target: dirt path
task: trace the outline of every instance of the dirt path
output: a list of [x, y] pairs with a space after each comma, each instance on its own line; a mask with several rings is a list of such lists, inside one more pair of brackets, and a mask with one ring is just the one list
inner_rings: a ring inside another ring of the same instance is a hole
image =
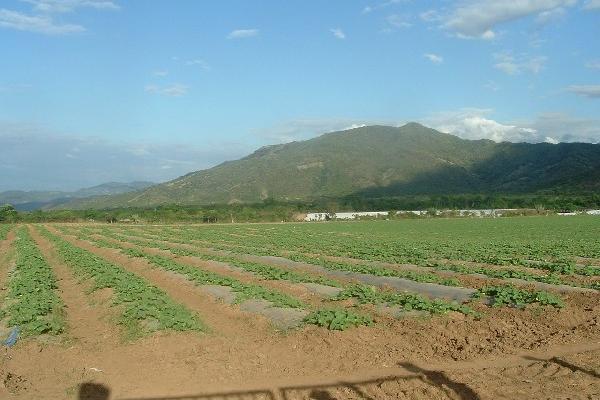
[[[378, 370], [358, 371], [352, 374], [325, 377], [316, 375], [298, 376], [291, 379], [274, 379], [216, 388], [208, 388], [200, 394], [189, 394], [179, 399], [279, 399], [283, 400], [326, 399], [455, 399], [462, 400], [556, 398], [559, 393], [563, 393], [571, 399], [590, 399], [600, 392], [600, 343], [587, 343], [574, 346], [559, 346], [540, 352], [526, 352], [508, 357], [481, 359], [464, 362], [440, 363], [399, 362], [393, 367]], [[165, 399], [165, 397], [150, 396], [146, 397], [131, 397], [126, 399], [152, 400]]]
[[16, 238], [15, 230], [13, 228], [8, 234], [6, 239], [0, 242], [0, 299], [3, 299], [6, 294], [7, 285], [8, 279], [8, 275], [11, 269], [11, 262], [14, 259], [15, 253], [13, 245]]

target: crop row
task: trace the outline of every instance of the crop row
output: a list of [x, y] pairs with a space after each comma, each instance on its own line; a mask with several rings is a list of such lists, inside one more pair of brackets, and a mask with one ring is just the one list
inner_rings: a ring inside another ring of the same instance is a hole
[[[140, 257], [145, 259], [153, 265], [164, 270], [180, 274], [197, 285], [216, 285], [229, 287], [236, 294], [235, 303], [240, 303], [248, 299], [261, 299], [269, 301], [273, 306], [282, 307], [309, 309], [309, 306], [294, 298], [274, 290], [270, 290], [258, 285], [244, 283], [232, 278], [177, 262], [170, 258], [148, 253], [138, 248], [127, 247], [101, 239], [80, 237], [101, 247], [114, 248], [131, 257]], [[305, 323], [323, 326], [333, 330], [342, 330], [353, 326], [373, 324], [370, 316], [357, 314], [350, 310], [323, 308], [312, 310], [305, 319]]]
[[[491, 237], [490, 232], [473, 230], [482, 222], [470, 220], [467, 226], [464, 221], [437, 222], [434, 228], [426, 221], [416, 225], [412, 222], [369, 222], [358, 224], [312, 224], [254, 227], [250, 228], [241, 226], [223, 227], [216, 229], [178, 228], [178, 231], [193, 231], [199, 239], [211, 241], [243, 242], [261, 248], [275, 247], [338, 256], [343, 256], [398, 263], [420, 263], [431, 260], [449, 259], [503, 265], [521, 265], [558, 273], [592, 275], [600, 275], [600, 269], [590, 266], [577, 266], [573, 257], [600, 257], [600, 242], [591, 234], [582, 238], [551, 236], [546, 231], [538, 231], [529, 236], [520, 236], [520, 227], [505, 226], [506, 222], [491, 222], [501, 225], [503, 230], [499, 236], [497, 228]], [[419, 232], [426, 228], [447, 231], [447, 235]], [[556, 219], [546, 219], [552, 223], [558, 224]], [[358, 229], [369, 230], [363, 233]], [[409, 229], [403, 229], [412, 224]], [[530, 219], [535, 222], [540, 220]]]
[[[386, 303], [386, 305], [397, 305], [407, 310], [419, 310], [439, 314], [445, 313], [449, 311], [456, 311], [471, 315], [473, 312], [470, 308], [456, 303], [439, 300], [430, 300], [420, 295], [411, 293], [398, 293], [380, 290], [368, 285], [358, 285], [354, 284], [346, 286], [340, 294], [330, 299], [332, 301], [338, 301], [350, 298], [356, 299], [362, 304], [368, 303], [375, 304]], [[201, 275], [198, 278], [194, 275], [198, 272], [203, 273], [205, 272], [177, 263], [170, 259], [153, 255], [149, 255], [137, 249], [125, 248], [123, 252], [135, 256], [144, 257], [153, 263], [165, 269], [186, 275], [189, 279], [201, 284], [219, 284], [227, 286], [232, 286], [236, 292], [238, 287], [232, 285], [227, 282], [214, 282], [207, 281], [205, 277]], [[196, 257], [196, 254], [204, 255], [203, 254], [185, 249], [177, 249], [157, 242], [145, 241], [139, 241], [127, 239], [132, 243], [142, 246], [148, 246], [170, 251], [174, 254], [181, 255], [192, 256]], [[373, 295], [371, 299], [377, 298], [381, 300], [377, 302], [371, 301], [363, 301], [364, 297], [355, 289], [358, 287], [367, 288]], [[262, 297], [271, 302], [271, 298]], [[343, 286], [336, 282], [336, 286]], [[117, 243], [113, 246], [120, 247]], [[95, 239], [87, 239], [93, 241]]]
[[[211, 247], [227, 250], [231, 252], [245, 254], [249, 253], [254, 254], [282, 256], [297, 261], [318, 264], [330, 270], [341, 270], [383, 276], [392, 276], [422, 282], [436, 283], [449, 286], [456, 286], [460, 283], [455, 279], [444, 278], [431, 273], [407, 271], [401, 271], [370, 265], [364, 265], [345, 262], [333, 261], [319, 256], [291, 251], [280, 251], [272, 249], [268, 250], [263, 248], [259, 249], [248, 246], [220, 246], [218, 244]], [[451, 271], [463, 274], [481, 274], [492, 278], [501, 279], [514, 278], [534, 282], [539, 282], [557, 285], [564, 285], [597, 288], [597, 283], [589, 285], [564, 279], [556, 274], [540, 275], [513, 268], [498, 268], [479, 266], [467, 266], [436, 262], [420, 263], [420, 266], [432, 267], [440, 270]], [[192, 244], [195, 239], [189, 232], [185, 235], [177, 236], [162, 234], [160, 236], [174, 242]], [[129, 230], [127, 232], [135, 235], [135, 231]], [[141, 236], [148, 237], [146, 234]]]
[[[269, 251], [253, 251], [250, 247], [238, 248], [223, 246], [213, 246], [208, 245], [216, 249], [229, 251], [233, 253], [240, 254], [267, 255], [285, 257], [294, 261], [316, 264], [330, 270], [335, 270], [366, 274], [377, 276], [393, 277], [426, 283], [434, 283], [447, 286], [459, 286], [459, 281], [455, 279], [442, 277], [428, 272], [403, 271], [371, 265], [349, 263], [336, 261], [332, 261], [322, 257], [308, 255], [295, 252]], [[192, 239], [173, 236], [159, 235], [166, 240], [176, 243], [185, 244], [194, 244]], [[151, 241], [154, 245], [161, 246], [156, 240], [156, 236], [141, 235], [128, 231], [129, 234], [146, 238]], [[235, 257], [227, 257], [227, 259], [234, 263], [239, 262]], [[201, 257], [207, 255], [201, 255], [200, 252], [194, 252]], [[211, 254], [211, 258], [215, 259]]]
[[[246, 284], [236, 279], [209, 271], [187, 265], [175, 261], [170, 258], [146, 252], [139, 248], [135, 248], [124, 246], [119, 243], [96, 238], [82, 236], [77, 237], [86, 240], [100, 247], [111, 248], [116, 249], [131, 257], [137, 257], [145, 259], [153, 265], [162, 269], [183, 275], [189, 280], [198, 285], [216, 285], [230, 287], [236, 295], [236, 304], [250, 298], [261, 299], [272, 302], [275, 306], [297, 308], [306, 308], [305, 304], [298, 300], [279, 292], [266, 289], [258, 285]], [[128, 242], [140, 246], [159, 248], [163, 250], [172, 250], [166, 246], [162, 246], [144, 241], [128, 240]], [[177, 253], [174, 248], [173, 253], [179, 255], [191, 255], [187, 252]], [[125, 242], [118, 235], [115, 239]]]
[[[122, 246], [117, 243], [125, 241], [143, 247], [151, 247], [171, 252], [172, 254], [180, 256], [191, 256], [206, 261], [216, 261], [225, 263], [252, 273], [266, 280], [283, 280], [295, 283], [316, 283], [329, 286], [338, 287], [342, 284], [334, 280], [319, 276], [314, 276], [309, 274], [292, 271], [272, 266], [252, 262], [242, 261], [234, 257], [211, 255], [202, 252], [169, 246], [162, 242], [143, 239], [139, 239], [123, 236], [113, 232], [108, 232], [104, 231], [103, 235], [116, 241], [114, 242], [108, 241], [103, 239], [93, 238], [84, 234], [76, 235], [78, 238], [90, 241], [99, 246], [118, 249], [129, 255], [137, 255], [138, 250], [133, 250], [127, 247]], [[145, 256], [142, 252], [139, 256]]]
[[40, 232], [53, 243], [58, 253], [67, 265], [72, 268], [76, 275], [84, 278], [93, 280], [93, 291], [100, 289], [109, 288], [114, 292], [113, 305], [119, 305], [122, 311], [119, 322], [130, 334], [136, 335], [149, 330], [161, 330], [168, 329], [182, 331], [194, 330], [199, 331], [204, 330], [204, 326], [198, 317], [182, 305], [175, 302], [164, 292], [138, 276], [87, 251], [73, 245], [67, 241], [51, 233], [43, 227], [39, 227]]
[[0, 314], [8, 317], [7, 323], [8, 327], [18, 327], [23, 335], [58, 334], [62, 332], [65, 326], [63, 316], [64, 306], [60, 297], [57, 292], [56, 279], [51, 268], [46, 261], [25, 227], [20, 227], [17, 231], [17, 239], [15, 243], [16, 251], [16, 265], [10, 276], [8, 287], [7, 306]]
[[[400, 306], [406, 310], [420, 310], [436, 314], [451, 311], [456, 311], [468, 314], [473, 314], [472, 310], [468, 307], [451, 302], [439, 300], [431, 300], [414, 293], [400, 293], [384, 290], [380, 290], [368, 285], [354, 285], [341, 286], [343, 291], [331, 301], [343, 300], [347, 298], [353, 298], [360, 303], [381, 304]], [[509, 293], [516, 294], [513, 300], [521, 302], [522, 299], [526, 299], [525, 304], [538, 303], [544, 305], [555, 305], [561, 303], [560, 297], [541, 291], [532, 291], [517, 289], [510, 285], [496, 287], [498, 293], [504, 294]], [[174, 254], [179, 255], [198, 256], [212, 258], [201, 252], [169, 246], [163, 242], [147, 239], [141, 240], [121, 235], [115, 232], [104, 229], [102, 233], [106, 236], [118, 241], [126, 241], [142, 246], [154, 247], [169, 251]], [[518, 303], [502, 302], [495, 300], [496, 305], [500, 304], [513, 306]], [[556, 303], [544, 302], [544, 298], [556, 299]], [[486, 293], [481, 291], [475, 298], [480, 297]], [[112, 248], [120, 245], [112, 243]], [[503, 296], [494, 296], [494, 300]], [[98, 240], [89, 238], [86, 240]]]
[[0, 224], [0, 241], [4, 240], [6, 239], [8, 234], [12, 228], [13, 226], [9, 224]]

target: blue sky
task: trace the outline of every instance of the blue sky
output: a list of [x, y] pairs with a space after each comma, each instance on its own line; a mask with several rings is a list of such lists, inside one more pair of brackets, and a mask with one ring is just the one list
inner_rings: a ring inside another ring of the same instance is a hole
[[0, 0], [0, 169], [0, 189], [71, 189], [111, 181], [151, 180], [162, 181], [244, 155], [262, 145], [309, 138], [328, 131], [369, 124], [399, 125], [413, 120], [462, 137], [517, 141], [600, 141], [600, 0], [495, 0], [433, 1], [420, 0], [342, 1], [238, 1]]

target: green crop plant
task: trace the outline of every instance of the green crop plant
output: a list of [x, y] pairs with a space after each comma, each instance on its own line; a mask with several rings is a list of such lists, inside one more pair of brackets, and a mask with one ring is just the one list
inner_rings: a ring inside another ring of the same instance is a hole
[[519, 289], [513, 286], [508, 285], [506, 286], [490, 286], [479, 289], [477, 293], [474, 294], [474, 298], [480, 298], [484, 296], [490, 297], [493, 301], [492, 305], [496, 307], [505, 306], [513, 306], [522, 307], [528, 304], [536, 303], [543, 306], [548, 305], [556, 308], [560, 308], [564, 307], [564, 301], [559, 297], [546, 291], [530, 291]]
[[51, 268], [24, 226], [17, 230], [17, 239], [15, 243], [16, 251], [16, 266], [10, 278], [8, 286], [8, 297], [11, 301], [4, 313], [8, 316], [7, 325], [11, 327], [17, 326], [25, 336], [44, 334], [60, 334], [65, 328], [63, 316], [64, 305], [57, 292], [56, 279]]
[[330, 330], [345, 330], [349, 328], [363, 325], [364, 326], [370, 326], [374, 323], [370, 316], [361, 315], [345, 309], [321, 309], [313, 312], [306, 317], [304, 321], [305, 323], [325, 327]]
[[8, 234], [13, 227], [13, 225], [9, 224], [0, 224], [0, 241], [2, 240], [6, 240]]
[[205, 330], [205, 327], [198, 317], [185, 307], [175, 302], [164, 292], [138, 276], [86, 250], [82, 249], [51, 233], [43, 227], [39, 227], [40, 232], [53, 243], [59, 255], [70, 268], [82, 279], [92, 279], [94, 283], [92, 290], [111, 288], [114, 292], [113, 305], [119, 305], [122, 311], [119, 322], [131, 336], [139, 335], [145, 331], [148, 322], [156, 322], [158, 330], [170, 330], [185, 331], [194, 330], [198, 331]]
[[438, 299], [431, 300], [421, 295], [409, 293], [401, 293], [385, 290], [379, 290], [372, 286], [361, 284], [354, 284], [347, 287], [331, 300], [336, 301], [350, 299], [354, 299], [361, 304], [370, 304], [392, 306], [399, 306], [408, 311], [412, 310], [425, 311], [434, 314], [443, 314], [452, 311], [459, 312], [468, 315], [476, 315], [477, 313], [469, 307], [454, 302], [450, 302]]

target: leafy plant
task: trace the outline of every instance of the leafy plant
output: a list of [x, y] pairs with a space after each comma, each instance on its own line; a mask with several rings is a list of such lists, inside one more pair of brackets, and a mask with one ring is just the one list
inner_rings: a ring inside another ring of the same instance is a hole
[[450, 311], [454, 311], [469, 315], [476, 315], [476, 312], [468, 307], [454, 302], [449, 302], [437, 299], [431, 300], [420, 295], [409, 293], [401, 293], [390, 291], [379, 290], [372, 286], [360, 284], [354, 284], [347, 287], [331, 300], [343, 300], [351, 298], [356, 300], [362, 304], [384, 304], [390, 306], [397, 305], [408, 311], [413, 310], [425, 311], [436, 314], [442, 314]]
[[360, 325], [369, 326], [373, 324], [373, 320], [368, 316], [356, 314], [351, 311], [344, 309], [321, 309], [311, 313], [305, 318], [304, 322], [310, 324], [319, 325], [317, 326], [325, 327], [330, 330], [345, 330], [351, 327], [362, 326]]
[[542, 291], [528, 291], [519, 289], [513, 286], [490, 286], [479, 289], [473, 298], [480, 298], [484, 296], [490, 296], [493, 302], [492, 305], [496, 307], [503, 306], [513, 306], [522, 307], [528, 304], [537, 303], [541, 305], [549, 305], [558, 308], [564, 307], [564, 303], [561, 298], [548, 292]]
[[57, 292], [56, 279], [51, 268], [24, 226], [17, 230], [16, 251], [16, 267], [9, 281], [8, 297], [13, 300], [7, 308], [5, 312], [8, 316], [7, 326], [18, 326], [24, 335], [55, 334], [61, 333], [66, 328], [62, 317], [64, 306]]
[[144, 331], [144, 323], [150, 321], [156, 321], [158, 330], [167, 329], [182, 331], [195, 330], [205, 330], [204, 326], [197, 316], [182, 305], [175, 302], [164, 292], [138, 276], [87, 251], [73, 245], [67, 241], [51, 233], [43, 227], [38, 227], [42, 234], [54, 243], [58, 253], [69, 266], [82, 278], [94, 279], [93, 291], [104, 288], [112, 288], [115, 294], [112, 304], [122, 306], [122, 312], [120, 322], [132, 335], [136, 335]]

